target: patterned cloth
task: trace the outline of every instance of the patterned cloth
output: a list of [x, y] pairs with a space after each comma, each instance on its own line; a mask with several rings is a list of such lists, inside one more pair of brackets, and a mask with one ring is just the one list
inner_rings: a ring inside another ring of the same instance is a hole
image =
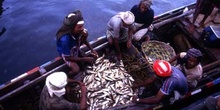
[[39, 110], [79, 110], [80, 108], [79, 104], [75, 103], [68, 102], [63, 96], [59, 97], [55, 96], [55, 95], [52, 97], [49, 95], [47, 87], [45, 86], [42, 91], [41, 93], [39, 105]]

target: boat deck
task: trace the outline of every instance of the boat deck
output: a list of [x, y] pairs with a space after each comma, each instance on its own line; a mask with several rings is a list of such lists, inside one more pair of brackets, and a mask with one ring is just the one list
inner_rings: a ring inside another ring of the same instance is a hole
[[[197, 40], [201, 42], [200, 43], [201, 47], [202, 47], [206, 50], [212, 54], [209, 55], [213, 55], [213, 56], [216, 60], [220, 60], [220, 48], [219, 48], [220, 46], [216, 47], [207, 46], [204, 42], [204, 36], [203, 38], [202, 34], [204, 30], [204, 28], [208, 27], [209, 26], [220, 26], [220, 12], [218, 12], [216, 16], [213, 20], [210, 21], [210, 20], [208, 17], [205, 23], [205, 27], [200, 26], [199, 27], [198, 22], [200, 22], [202, 18], [202, 15], [199, 15], [196, 21], [195, 25], [196, 27], [194, 32], [189, 34], [193, 35], [191, 36], [193, 37]], [[188, 29], [190, 29], [190, 25], [192, 24], [192, 16], [188, 16], [188, 19], [185, 19], [181, 22], [184, 23], [185, 27], [184, 27], [187, 31], [191, 31]], [[211, 22], [208, 22], [209, 21]]]
[[[159, 23], [158, 28], [156, 28], [150, 33], [154, 39], [170, 45], [175, 51], [177, 53], [184, 51], [192, 47], [197, 48], [201, 50], [204, 56], [202, 62], [204, 73], [202, 79], [199, 81], [198, 88], [188, 93], [186, 98], [169, 106], [167, 109], [180, 109], [187, 106], [192, 103], [213, 93], [219, 91], [220, 81], [220, 47], [210, 47], [205, 44], [204, 39], [202, 35], [204, 28], [198, 26], [194, 32], [192, 33], [189, 32], [189, 28], [192, 23], [192, 15], [189, 15], [185, 20], [186, 16], [181, 14], [184, 6], [176, 11], [169, 12], [164, 15], [164, 17], [158, 18], [155, 23], [155, 24]], [[70, 70], [64, 62], [59, 56], [53, 60], [46, 63], [27, 72], [5, 84], [0, 87], [0, 109], [2, 108], [11, 110], [16, 109], [30, 109], [37, 110], [38, 106], [39, 96], [44, 85], [45, 80], [48, 75], [56, 71], [62, 71], [67, 72]], [[107, 38], [103, 36], [94, 41], [90, 42], [94, 48], [100, 55], [105, 54], [105, 51], [108, 46]], [[167, 108], [160, 105], [151, 107], [136, 105], [132, 103], [127, 105], [118, 106], [110, 109], [117, 110], [119, 109], [122, 110], [138, 109], [147, 108], [162, 109]], [[206, 27], [210, 25], [216, 26], [220, 26], [220, 11], [214, 21], [206, 24]], [[140, 70], [140, 66], [134, 65], [129, 66], [134, 68], [135, 72], [132, 73], [137, 73], [138, 70], [141, 75], [145, 75], [146, 69]], [[126, 58], [124, 64], [127, 65], [132, 64], [128, 61], [132, 61], [133, 59], [129, 58], [126, 62]], [[81, 48], [88, 53], [89, 53], [88, 48]], [[137, 59], [134, 59], [136, 62], [133, 64], [137, 64], [139, 63]], [[141, 79], [146, 77], [140, 76], [142, 77], [135, 77]], [[129, 56], [133, 58], [130, 54], [126, 56]], [[128, 67], [127, 71], [131, 68]]]

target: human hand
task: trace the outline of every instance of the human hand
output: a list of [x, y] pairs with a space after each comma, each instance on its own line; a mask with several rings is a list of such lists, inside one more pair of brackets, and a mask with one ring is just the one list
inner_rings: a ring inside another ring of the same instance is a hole
[[138, 84], [137, 83], [133, 83], [132, 87], [130, 87], [134, 90], [138, 88]]
[[91, 56], [92, 54], [94, 58], [97, 59], [99, 57], [97, 52], [93, 50], [91, 52]]
[[153, 31], [154, 27], [152, 23], [148, 28], [150, 31]]
[[84, 36], [88, 36], [88, 32], [87, 29], [84, 28], [84, 29], [81, 34]]
[[133, 96], [132, 98], [132, 102], [135, 103], [137, 103], [137, 99], [140, 99], [136, 96]]
[[93, 62], [94, 64], [95, 59], [92, 57], [84, 57], [84, 61], [92, 64]]
[[86, 93], [87, 90], [85, 84], [81, 82], [79, 83], [81, 90], [81, 91], [83, 94]]

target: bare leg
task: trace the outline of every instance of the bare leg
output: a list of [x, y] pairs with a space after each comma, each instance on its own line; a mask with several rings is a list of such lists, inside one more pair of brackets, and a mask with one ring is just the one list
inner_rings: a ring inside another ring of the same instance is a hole
[[70, 76], [73, 76], [77, 74], [80, 70], [80, 69], [77, 63], [73, 62], [70, 63], [71, 73], [70, 71], [68, 75]]
[[196, 5], [195, 11], [193, 15], [193, 18], [192, 23], [189, 29], [190, 32], [193, 33], [195, 29], [195, 28], [194, 24], [196, 20], [202, 9], [202, 5], [204, 1], [205, 0], [197, 0]]

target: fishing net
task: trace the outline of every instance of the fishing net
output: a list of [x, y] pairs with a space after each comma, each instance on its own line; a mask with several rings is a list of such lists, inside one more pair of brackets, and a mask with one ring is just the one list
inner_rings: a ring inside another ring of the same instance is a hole
[[143, 58], [138, 58], [133, 56], [125, 55], [123, 58], [124, 63], [125, 67], [125, 68], [131, 76], [132, 76], [135, 81], [139, 82], [143, 81], [147, 78], [150, 77], [148, 73], [151, 72], [152, 72], [151, 64], [147, 62], [141, 62], [141, 60], [145, 59]]
[[[153, 72], [152, 67], [153, 62], [156, 60], [164, 60], [168, 61], [168, 60], [176, 55], [174, 49], [169, 45], [163, 42], [152, 40], [153, 41], [145, 42], [142, 45], [142, 50], [144, 54], [147, 58], [146, 60], [144, 57], [137, 56], [139, 55], [137, 54], [142, 54], [136, 49], [134, 49], [132, 55], [128, 54], [126, 54], [123, 56], [123, 60], [125, 67], [125, 68], [128, 72], [134, 79], [135, 81], [139, 82], [146, 80], [146, 78], [149, 78], [150, 76], [149, 74]], [[147, 61], [144, 61], [145, 60]]]
[[136, 48], [130, 48], [129, 53], [126, 53], [124, 54], [122, 59], [124, 63], [124, 67], [128, 73], [132, 76], [135, 81], [139, 82], [143, 81], [147, 78], [151, 76], [147, 73], [152, 73], [153, 69], [152, 71], [151, 65], [143, 56]]

